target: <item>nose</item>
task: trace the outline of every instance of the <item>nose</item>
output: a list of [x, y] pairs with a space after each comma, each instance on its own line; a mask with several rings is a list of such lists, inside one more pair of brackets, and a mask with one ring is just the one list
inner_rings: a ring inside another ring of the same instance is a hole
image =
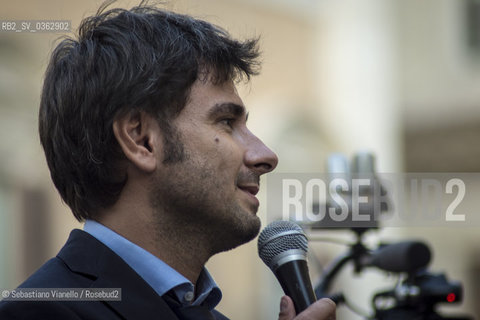
[[247, 145], [246, 151], [244, 155], [244, 162], [247, 167], [256, 172], [260, 175], [270, 172], [275, 169], [278, 163], [278, 158], [276, 154], [271, 150], [257, 137], [248, 130], [248, 139], [246, 139]]

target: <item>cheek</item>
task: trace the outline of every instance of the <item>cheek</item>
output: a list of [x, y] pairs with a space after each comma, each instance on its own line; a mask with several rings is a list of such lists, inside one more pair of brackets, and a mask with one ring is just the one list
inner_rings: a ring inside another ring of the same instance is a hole
[[243, 153], [242, 149], [238, 143], [235, 140], [219, 137], [218, 136], [213, 139], [213, 144], [214, 150], [212, 150], [215, 158], [217, 159], [218, 167], [219, 170], [234, 170], [234, 175], [239, 170], [243, 163]]

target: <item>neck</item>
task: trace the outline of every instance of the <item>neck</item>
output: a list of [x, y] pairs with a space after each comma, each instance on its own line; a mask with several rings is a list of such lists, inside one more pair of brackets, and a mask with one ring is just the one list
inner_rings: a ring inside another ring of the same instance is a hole
[[118, 202], [114, 207], [101, 213], [97, 219], [98, 222], [107, 227], [146, 250], [160, 259], [185, 277], [195, 285], [200, 273], [208, 259], [213, 255], [209, 249], [209, 240], [198, 231], [193, 228], [187, 223], [182, 223], [171, 221], [166, 221], [169, 215], [165, 215], [159, 214], [145, 208], [130, 208], [119, 210]]
[[152, 253], [154, 254], [195, 284], [198, 278], [200, 273], [208, 260], [212, 255], [209, 249], [208, 239], [198, 235], [198, 231], [194, 230], [187, 224], [176, 224], [172, 222], [162, 221], [157, 221], [152, 234]]

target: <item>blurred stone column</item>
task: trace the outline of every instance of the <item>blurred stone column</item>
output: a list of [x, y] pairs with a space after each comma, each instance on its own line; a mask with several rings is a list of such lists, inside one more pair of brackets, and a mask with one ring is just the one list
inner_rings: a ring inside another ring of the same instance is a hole
[[[393, 0], [327, 0], [322, 2], [318, 9], [316, 48], [317, 54], [316, 64], [317, 88], [316, 93], [321, 106], [317, 114], [320, 122], [336, 150], [350, 156], [357, 151], [368, 150], [375, 154], [377, 161], [376, 170], [380, 172], [397, 172], [402, 170], [401, 115], [399, 107], [397, 70], [398, 66], [397, 46], [398, 38], [397, 25], [398, 11]], [[345, 271], [336, 283], [339, 289], [344, 292], [348, 300], [365, 311], [369, 310], [371, 297], [380, 285], [388, 285], [383, 274], [377, 271], [365, 272], [358, 278], [352, 276], [352, 267]], [[340, 319], [362, 319], [341, 307], [336, 315]]]
[[394, 0], [344, 0], [340, 1], [326, 0], [319, 7], [317, 29], [317, 66], [317, 92], [321, 107], [318, 117], [339, 151], [349, 154], [359, 150], [372, 150], [378, 159], [377, 171], [396, 171], [402, 167], [401, 153], [401, 116], [398, 106], [397, 68], [398, 64], [397, 49], [398, 33], [396, 29], [397, 11]]

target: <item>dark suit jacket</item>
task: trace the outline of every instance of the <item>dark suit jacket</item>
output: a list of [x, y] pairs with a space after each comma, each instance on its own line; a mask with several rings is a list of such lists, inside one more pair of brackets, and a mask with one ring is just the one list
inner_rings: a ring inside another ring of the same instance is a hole
[[[40, 319], [44, 320], [55, 319], [126, 319], [130, 320], [147, 319], [178, 319], [164, 300], [131, 268], [115, 253], [91, 235], [81, 230], [73, 230], [67, 242], [56, 257], [47, 262], [20, 286], [26, 288], [122, 288], [121, 301], [0, 301], [0, 319]], [[228, 319], [219, 313], [213, 311], [217, 319]]]

